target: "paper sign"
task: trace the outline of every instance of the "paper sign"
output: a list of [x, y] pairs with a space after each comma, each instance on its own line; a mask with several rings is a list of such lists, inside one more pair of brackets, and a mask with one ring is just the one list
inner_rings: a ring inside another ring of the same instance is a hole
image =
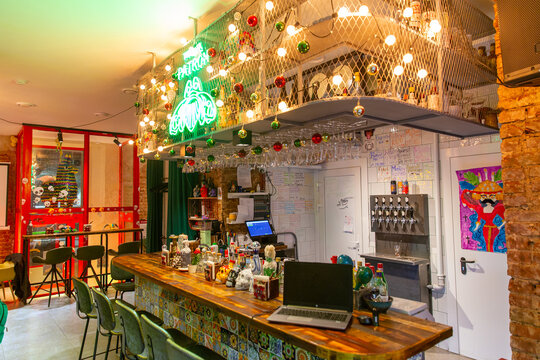
[[424, 178], [423, 168], [422, 164], [412, 164], [414, 165], [409, 165], [407, 168], [407, 179], [410, 181], [414, 181], [423, 180]]
[[346, 233], [354, 233], [354, 220], [352, 216], [346, 216], [348, 215], [344, 216], [344, 226], [343, 231]]
[[414, 146], [414, 159], [415, 163], [417, 163], [430, 162], [432, 158], [431, 155], [431, 144], [428, 144], [424, 145]]
[[237, 169], [237, 180], [238, 186], [240, 186], [243, 188], [250, 188], [252, 187], [251, 178], [251, 172], [250, 167], [246, 166], [238, 166]]
[[382, 167], [378, 167], [378, 182], [387, 182], [391, 181], [391, 167], [389, 166], [380, 166]]
[[375, 145], [377, 150], [382, 151], [390, 149], [390, 135], [388, 134], [381, 134], [383, 135], [378, 135], [375, 140]]
[[404, 165], [393, 165], [391, 168], [392, 179], [395, 179], [396, 181], [405, 180], [407, 177], [407, 167]]
[[432, 180], [434, 177], [434, 164], [432, 163], [424, 163], [423, 166], [423, 174], [424, 180]]
[[411, 146], [420, 145], [422, 141], [422, 134], [421, 130], [415, 129], [406, 129], [405, 132], [405, 142], [407, 146]]
[[382, 165], [394, 165], [398, 164], [398, 154], [397, 150], [388, 150], [386, 152], [385, 150], [384, 160], [384, 164]]
[[391, 138], [392, 148], [396, 149], [397, 148], [404, 147], [408, 144], [405, 143], [405, 139], [406, 140], [403, 132], [396, 132], [398, 133], [393, 133], [391, 134]]
[[370, 152], [369, 163], [369, 167], [373, 167], [384, 166], [385, 156], [384, 152], [380, 151], [372, 151], [374, 152]]
[[398, 159], [398, 164], [403, 165], [405, 165], [410, 164], [415, 162], [413, 158], [413, 154], [410, 147], [405, 147], [403, 148], [397, 149]]

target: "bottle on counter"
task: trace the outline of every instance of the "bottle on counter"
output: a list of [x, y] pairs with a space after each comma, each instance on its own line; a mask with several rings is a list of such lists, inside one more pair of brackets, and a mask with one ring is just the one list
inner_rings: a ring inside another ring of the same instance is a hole
[[407, 180], [404, 180], [403, 183], [403, 194], [409, 194], [409, 184]]
[[388, 301], [389, 298], [388, 293], [388, 288], [387, 284], [385, 280], [383, 280], [383, 275], [381, 270], [377, 270], [376, 272], [375, 281], [375, 287], [378, 293], [378, 298], [382, 301]]
[[29, 221], [29, 222], [26, 229], [26, 235], [32, 235], [33, 233], [33, 226], [32, 221]]
[[200, 189], [200, 193], [201, 197], [205, 198], [208, 197], [208, 187], [207, 187], [205, 182], [203, 180], [203, 182]]
[[417, 101], [415, 97], [415, 89], [412, 85], [410, 88], [409, 86], [409, 91], [408, 98], [407, 102], [410, 104], [415, 105], [417, 105]]
[[391, 182], [391, 194], [393, 195], [397, 194], [397, 189], [396, 182], [397, 181], [393, 180]]
[[166, 244], [163, 244], [162, 246], [161, 259], [161, 264], [167, 266], [169, 265], [170, 253], [168, 249]]
[[401, 180], [399, 182], [398, 180], [397, 187], [398, 194], [403, 194], [403, 184]]
[[381, 276], [384, 283], [386, 284], [386, 280], [384, 274], [383, 264], [382, 263], [378, 263], [377, 266], [377, 271], [380, 271], [381, 272]]

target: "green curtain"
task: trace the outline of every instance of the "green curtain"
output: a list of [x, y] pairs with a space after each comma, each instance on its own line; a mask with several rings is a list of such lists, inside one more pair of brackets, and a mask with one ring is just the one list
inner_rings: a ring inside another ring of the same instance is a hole
[[199, 173], [183, 173], [181, 168], [178, 167], [176, 162], [169, 160], [168, 193], [168, 203], [167, 226], [167, 237], [172, 234], [178, 235], [183, 234], [188, 235], [190, 239], [195, 239], [197, 232], [190, 229], [188, 221], [188, 202], [187, 198], [192, 196], [193, 189], [199, 182]]
[[163, 181], [163, 161], [159, 160], [147, 160], [147, 195], [148, 213], [147, 236], [145, 245], [147, 253], [160, 251], [162, 243], [161, 239], [162, 235], [162, 226], [163, 216], [162, 212], [163, 206], [163, 193], [158, 190]]

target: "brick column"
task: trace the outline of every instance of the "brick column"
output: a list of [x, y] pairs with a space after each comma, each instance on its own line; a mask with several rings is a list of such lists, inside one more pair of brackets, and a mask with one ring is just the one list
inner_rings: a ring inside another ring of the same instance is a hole
[[[540, 88], [507, 88], [501, 85], [498, 90], [501, 128], [502, 177], [504, 185], [504, 197], [506, 225], [508, 273], [511, 278], [509, 285], [511, 347], [514, 359], [537, 359], [540, 352], [540, 186]], [[503, 78], [503, 73], [499, 34], [497, 5], [495, 0], [495, 16], [497, 64], [499, 78]]]

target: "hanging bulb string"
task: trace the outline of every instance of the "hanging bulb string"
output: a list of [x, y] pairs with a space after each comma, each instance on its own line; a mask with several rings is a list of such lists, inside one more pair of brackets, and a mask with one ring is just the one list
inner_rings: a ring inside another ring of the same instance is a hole
[[3, 121], [10, 124], [18, 125], [22, 125], [23, 123], [16, 122], [5, 119], [0, 117], [0, 121]]
[[74, 126], [72, 127], [74, 128], [78, 128], [87, 126], [102, 122], [113, 118], [126, 112], [135, 107], [132, 104], [131, 106], [117, 113], [102, 119], [87, 123]]

